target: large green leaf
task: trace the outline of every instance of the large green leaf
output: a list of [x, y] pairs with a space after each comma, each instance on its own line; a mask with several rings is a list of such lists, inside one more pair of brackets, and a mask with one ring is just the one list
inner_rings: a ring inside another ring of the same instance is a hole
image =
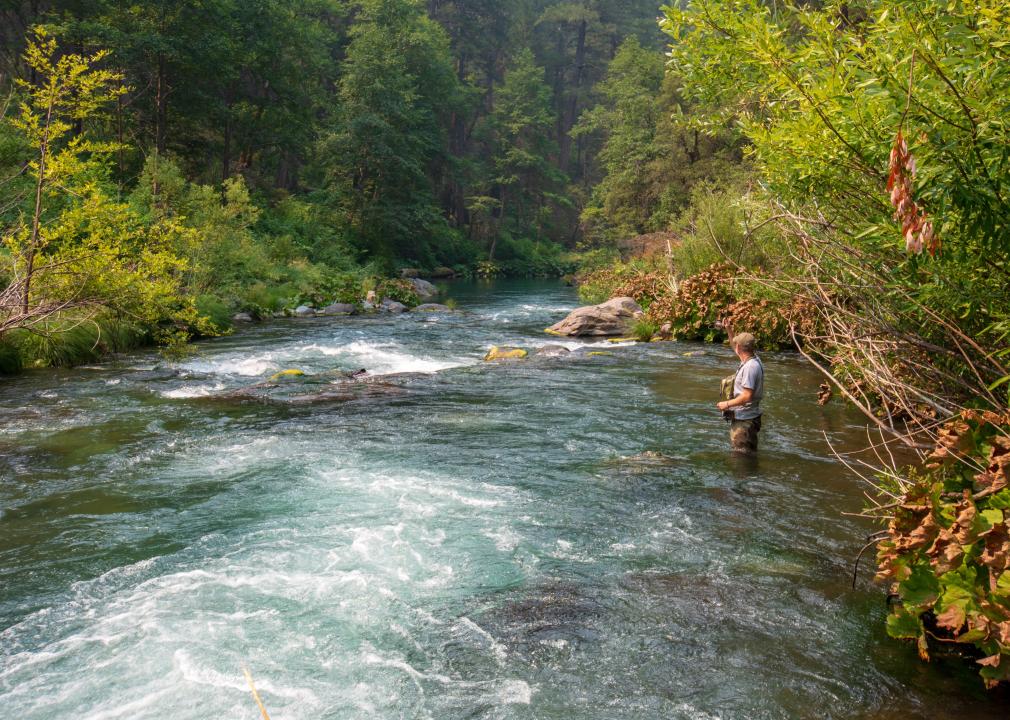
[[910, 576], [899, 584], [899, 594], [904, 602], [909, 606], [922, 607], [929, 607], [936, 602], [941, 590], [940, 583], [930, 567], [923, 563], [912, 568]]
[[919, 637], [923, 632], [920, 618], [901, 607], [887, 617], [887, 632], [890, 637], [898, 639], [914, 639]]

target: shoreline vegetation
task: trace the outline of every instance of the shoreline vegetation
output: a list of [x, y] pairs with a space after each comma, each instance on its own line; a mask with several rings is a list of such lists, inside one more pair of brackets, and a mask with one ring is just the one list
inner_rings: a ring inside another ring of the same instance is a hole
[[[1002, 0], [977, 0], [940, 7], [904, 0], [823, 3], [699, 0], [663, 7], [658, 28], [652, 2], [426, 3], [403, 0], [341, 0], [321, 5], [272, 0], [247, 7], [223, 3], [181, 4], [170, 13], [144, 2], [128, 13], [113, 3], [45, 3], [0, 11], [7, 52], [0, 61], [0, 170], [0, 372], [41, 365], [70, 365], [148, 342], [179, 352], [190, 339], [226, 333], [236, 316], [265, 317], [305, 305], [361, 302], [370, 292], [410, 306], [410, 282], [399, 276], [569, 276], [587, 304], [629, 296], [645, 310], [631, 334], [717, 342], [736, 331], [751, 331], [764, 349], [794, 347], [824, 374], [821, 402], [835, 395], [859, 409], [877, 434], [870, 447], [878, 461], [851, 467], [872, 486], [865, 514], [879, 521], [877, 578], [891, 592], [888, 633], [915, 642], [924, 660], [946, 645], [965, 649], [989, 687], [1010, 680], [1010, 162], [1006, 107], [1010, 92], [1010, 16]], [[916, 466], [899, 465], [889, 449], [898, 445], [919, 456]]]

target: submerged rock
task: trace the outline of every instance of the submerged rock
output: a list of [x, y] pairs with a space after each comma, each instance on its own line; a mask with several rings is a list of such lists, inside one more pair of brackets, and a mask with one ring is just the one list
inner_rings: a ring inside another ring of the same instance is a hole
[[407, 306], [399, 302], [394, 301], [389, 298], [384, 298], [379, 308], [381, 311], [396, 314], [401, 314], [408, 311]]
[[452, 309], [445, 305], [434, 303], [429, 303], [416, 306], [413, 312], [450, 312]]
[[526, 349], [511, 347], [499, 347], [495, 346], [485, 355], [484, 360], [485, 362], [508, 360], [523, 360], [527, 358], [529, 353]]
[[345, 303], [335, 303], [326, 307], [322, 310], [322, 314], [329, 316], [346, 315], [353, 315], [357, 313], [357, 308], [353, 305]]
[[305, 376], [305, 374], [302, 370], [296, 369], [286, 369], [275, 374], [270, 378], [270, 382], [277, 382], [282, 380], [296, 378]]
[[642, 309], [630, 296], [613, 299], [599, 305], [585, 307], [575, 310], [565, 319], [546, 330], [549, 334], [573, 337], [598, 337], [623, 336], [628, 334], [634, 321], [644, 316]]
[[550, 344], [542, 347], [537, 350], [536, 355], [540, 357], [564, 357], [570, 355], [571, 351], [562, 345]]
[[440, 293], [437, 287], [431, 283], [423, 279], [413, 278], [411, 281], [415, 291], [420, 299], [424, 300], [436, 297]]

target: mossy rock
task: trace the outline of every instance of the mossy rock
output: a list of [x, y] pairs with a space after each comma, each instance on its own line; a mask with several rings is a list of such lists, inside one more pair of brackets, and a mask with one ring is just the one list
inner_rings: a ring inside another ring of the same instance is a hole
[[284, 380], [304, 377], [305, 373], [298, 369], [288, 369], [277, 373], [270, 378], [270, 382], [278, 382]]
[[629, 342], [637, 342], [637, 338], [630, 338], [621, 337], [617, 338], [612, 338], [607, 340], [608, 343], [613, 344], [617, 344]]
[[557, 331], [550, 328], [548, 328], [544, 330], [544, 332], [550, 335], [557, 337], [564, 337], [566, 336], [562, 333]]
[[528, 356], [528, 351], [522, 348], [506, 347], [500, 347], [494, 346], [484, 357], [484, 361], [488, 362], [492, 361], [511, 360], [525, 360]]
[[588, 353], [588, 356], [593, 357], [609, 356], [613, 356], [614, 353], [607, 351], [594, 351]]

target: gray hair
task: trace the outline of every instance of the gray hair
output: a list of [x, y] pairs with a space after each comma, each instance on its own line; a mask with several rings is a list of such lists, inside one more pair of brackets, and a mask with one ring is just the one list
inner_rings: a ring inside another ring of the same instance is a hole
[[751, 353], [755, 352], [756, 342], [755, 336], [749, 333], [740, 333], [733, 337], [731, 341], [731, 347], [747, 353]]

